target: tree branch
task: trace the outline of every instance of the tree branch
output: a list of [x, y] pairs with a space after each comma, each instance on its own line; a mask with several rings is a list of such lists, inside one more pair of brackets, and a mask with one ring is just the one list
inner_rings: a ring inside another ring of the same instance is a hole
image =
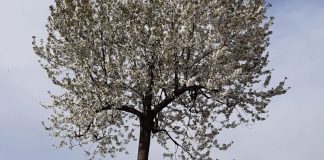
[[197, 58], [196, 61], [194, 61], [192, 65], [189, 65], [191, 66], [187, 69], [190, 69], [200, 62], [202, 61], [200, 60], [202, 60], [211, 54], [212, 54], [212, 51], [209, 51], [205, 52], [202, 56]]
[[202, 88], [206, 88], [203, 86], [198, 85], [195, 85], [191, 86], [183, 86], [179, 89], [175, 90], [173, 95], [171, 97], [167, 97], [154, 108], [153, 113], [154, 116], [158, 113], [164, 108], [177, 98], [182, 94], [186, 92], [187, 91], [193, 91], [198, 90]]
[[[126, 112], [131, 113], [138, 116], [139, 117], [143, 116], [142, 115], [142, 112], [141, 112], [134, 108], [129, 107], [129, 106], [124, 105], [119, 108], [115, 108], [118, 110]], [[112, 108], [112, 106], [110, 105], [106, 105], [108, 106], [103, 107], [100, 109], [96, 110], [96, 113], [98, 113], [102, 111], [111, 110]]]
[[161, 132], [165, 132], [167, 135], [176, 146], [180, 146], [187, 154], [189, 154], [192, 159], [194, 159], [193, 155], [188, 151], [174, 139], [172, 137], [167, 130], [163, 129], [154, 129], [153, 128], [152, 133], [156, 134], [155, 133]]

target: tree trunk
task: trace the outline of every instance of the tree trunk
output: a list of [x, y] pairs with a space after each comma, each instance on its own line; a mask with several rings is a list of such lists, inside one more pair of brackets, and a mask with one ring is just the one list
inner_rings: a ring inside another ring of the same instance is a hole
[[140, 134], [138, 150], [138, 155], [137, 160], [148, 160], [150, 144], [152, 126], [150, 122], [150, 121], [143, 119], [145, 120], [140, 120]]

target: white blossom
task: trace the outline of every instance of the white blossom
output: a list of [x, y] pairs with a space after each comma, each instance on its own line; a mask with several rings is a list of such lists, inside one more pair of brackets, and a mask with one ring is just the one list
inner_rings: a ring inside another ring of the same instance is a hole
[[154, 134], [161, 145], [169, 151], [169, 142], [181, 147], [180, 153], [168, 152], [164, 156], [185, 159], [210, 159], [210, 149], [214, 147], [224, 151], [233, 143], [219, 144], [216, 137], [223, 129], [236, 127], [241, 124], [252, 123], [258, 120], [264, 120], [267, 116], [267, 106], [272, 97], [287, 92], [283, 81], [276, 86], [269, 86], [270, 77], [272, 70], [267, 69], [268, 55], [264, 53], [269, 43], [270, 28], [273, 19], [266, 16], [267, 5], [264, 0], [205, 0], [190, 1], [184, 0], [144, 0], [56, 0], [54, 5], [50, 7], [50, 14], [47, 25], [48, 35], [45, 41], [37, 42], [33, 36], [33, 45], [35, 53], [40, 57], [41, 64], [54, 84], [63, 88], [64, 93], [51, 95], [52, 104], [44, 106], [53, 111], [46, 128], [54, 136], [62, 139], [62, 146], [85, 146], [95, 144], [88, 153], [114, 156], [116, 152], [124, 152], [126, 143], [136, 139], [135, 130], [137, 126], [149, 135]]

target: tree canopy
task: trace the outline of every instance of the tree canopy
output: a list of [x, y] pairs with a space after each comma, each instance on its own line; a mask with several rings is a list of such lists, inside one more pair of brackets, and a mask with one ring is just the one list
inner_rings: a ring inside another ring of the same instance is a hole
[[[136, 127], [140, 128], [138, 159], [147, 159], [151, 135], [157, 138], [157, 142], [167, 149], [165, 156], [173, 157], [177, 155], [182, 159], [211, 159], [210, 152], [211, 148], [226, 149], [232, 144], [223, 144], [217, 141], [217, 135], [224, 129], [265, 119], [267, 115], [267, 106], [273, 96], [284, 94], [287, 90], [282, 80], [278, 85], [269, 85], [272, 71], [267, 67], [269, 56], [266, 50], [269, 44], [270, 29], [274, 18], [266, 16], [266, 10], [270, 5], [263, 0], [118, 0], [56, 0], [54, 5], [50, 7], [47, 27], [48, 35], [46, 40], [41, 40], [39, 44], [34, 37], [33, 45], [35, 53], [40, 57], [40, 62], [53, 83], [65, 89], [63, 94], [51, 94], [52, 103], [44, 107], [53, 111], [46, 126], [53, 136], [62, 138], [61, 146], [71, 146], [95, 144], [91, 153], [114, 156], [116, 152], [124, 152], [127, 144], [132, 140], [136, 140]], [[179, 153], [175, 154], [168, 141], [180, 148]]]

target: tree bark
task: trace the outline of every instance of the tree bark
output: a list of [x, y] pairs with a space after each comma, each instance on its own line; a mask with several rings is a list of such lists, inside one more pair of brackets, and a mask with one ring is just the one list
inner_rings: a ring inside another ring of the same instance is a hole
[[143, 120], [140, 120], [140, 136], [139, 140], [138, 153], [137, 160], [148, 160], [149, 153], [150, 143], [151, 136], [152, 124], [148, 119], [144, 118]]

